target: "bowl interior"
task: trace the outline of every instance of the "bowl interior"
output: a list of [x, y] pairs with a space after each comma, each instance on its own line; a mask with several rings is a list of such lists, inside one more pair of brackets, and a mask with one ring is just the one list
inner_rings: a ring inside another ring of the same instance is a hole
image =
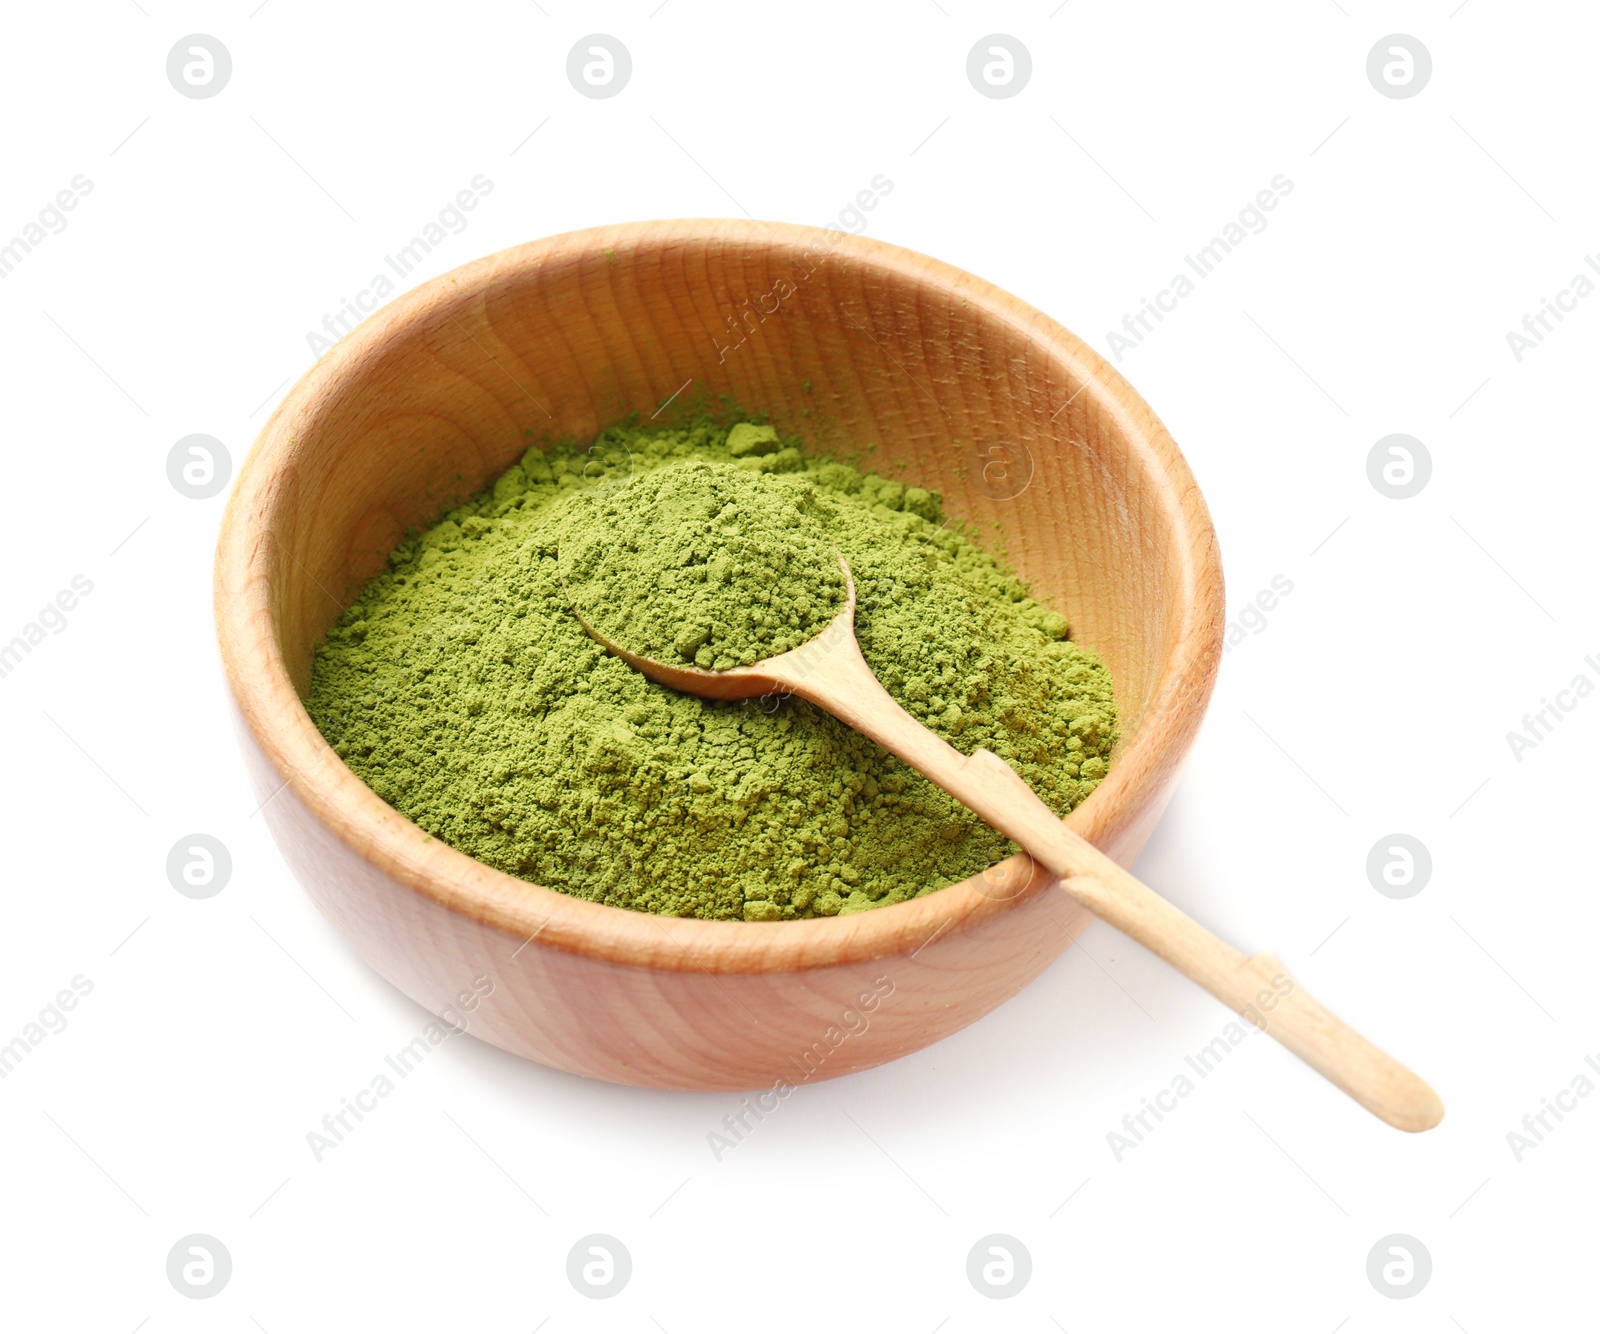
[[[781, 432], [803, 434], [817, 453], [863, 454], [862, 466], [942, 492], [948, 514], [973, 522], [980, 540], [1003, 554], [1072, 621], [1072, 637], [1099, 652], [1113, 673], [1126, 750], [1136, 739], [1194, 609], [1178, 491], [1192, 485], [1185, 470], [1175, 478], [1150, 445], [1159, 425], [1114, 372], [1069, 334], [981, 281], [906, 251], [797, 227], [755, 245], [718, 223], [581, 234], [532, 265], [511, 251], [473, 263], [374, 318], [391, 326], [363, 342], [319, 400], [276, 505], [282, 560], [273, 597], [285, 665], [303, 693], [315, 643], [405, 533], [478, 490], [539, 439], [584, 439], [631, 413], [671, 422], [707, 399], [767, 412]], [[398, 309], [421, 297], [425, 317], [397, 319]]]

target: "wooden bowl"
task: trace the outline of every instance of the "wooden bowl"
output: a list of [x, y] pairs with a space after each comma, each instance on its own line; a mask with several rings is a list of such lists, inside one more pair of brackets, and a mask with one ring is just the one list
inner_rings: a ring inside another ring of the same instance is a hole
[[500, 873], [433, 839], [371, 792], [326, 745], [301, 703], [316, 642], [406, 531], [474, 493], [519, 457], [533, 433], [583, 440], [631, 412], [665, 421], [693, 396], [725, 394], [827, 450], [875, 443], [874, 467], [943, 492], [947, 509], [993, 540], [1112, 670], [1124, 736], [1107, 779], [1070, 818], [1072, 828], [1130, 865], [1159, 817], [1210, 696], [1222, 645], [1222, 573], [1210, 518], [1186, 463], [1154, 413], [1100, 356], [1055, 322], [981, 279], [915, 253], [842, 233], [771, 223], [686, 220], [615, 226], [557, 236], [482, 258], [430, 282], [366, 319], [308, 372], [270, 418], [239, 478], [226, 512], [216, 561], [214, 610], [247, 763], [274, 837], [306, 890], [362, 958], [411, 998], [504, 1049], [557, 1068], [626, 1084], [687, 1089], [747, 1089], [835, 1077], [915, 1051], [969, 1024], [1018, 992], [1070, 944], [1089, 919], [1023, 857], [924, 898], [844, 917], [764, 924], [666, 919], [572, 898]]

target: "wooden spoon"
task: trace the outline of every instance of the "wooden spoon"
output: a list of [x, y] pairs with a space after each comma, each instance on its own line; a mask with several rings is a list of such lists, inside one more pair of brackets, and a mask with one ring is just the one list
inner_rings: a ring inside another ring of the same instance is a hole
[[1149, 949], [1267, 1033], [1382, 1120], [1406, 1132], [1429, 1130], [1443, 1118], [1442, 1101], [1429, 1085], [1339, 1020], [1295, 984], [1282, 963], [1270, 954], [1245, 955], [1198, 924], [1067, 827], [1002, 759], [983, 748], [966, 757], [904, 710], [881, 685], [862, 656], [854, 632], [855, 588], [845, 561], [846, 604], [818, 636], [796, 648], [745, 667], [716, 671], [669, 664], [631, 653], [596, 630], [573, 608], [586, 631], [609, 651], [651, 679], [683, 692], [722, 701], [786, 693], [802, 697], [874, 740], [1002, 832], [1059, 877], [1061, 889], [1082, 906]]

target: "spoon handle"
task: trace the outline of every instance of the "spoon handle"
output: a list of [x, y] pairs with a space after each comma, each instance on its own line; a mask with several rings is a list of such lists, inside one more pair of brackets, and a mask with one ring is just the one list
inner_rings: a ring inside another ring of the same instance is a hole
[[1266, 953], [1249, 957], [1210, 932], [1068, 828], [1009, 765], [987, 749], [965, 757], [904, 710], [882, 686], [858, 654], [834, 652], [825, 672], [812, 672], [789, 683], [791, 689], [873, 739], [1002, 832], [1059, 877], [1062, 890], [1088, 910], [1149, 949], [1269, 1035], [1382, 1120], [1404, 1131], [1422, 1131], [1437, 1125], [1443, 1115], [1442, 1101], [1429, 1085], [1334, 1016], [1299, 986], [1276, 958]]
[[1428, 1084], [1332, 1014], [1297, 984], [1280, 961], [1270, 954], [1246, 955], [1216, 936], [1069, 829], [1048, 808], [1017, 773], [993, 753], [981, 749], [964, 761], [953, 785], [934, 779], [1059, 876], [1062, 888], [1085, 908], [1148, 948], [1269, 1035], [1382, 1120], [1404, 1131], [1422, 1131], [1437, 1125], [1444, 1113], [1440, 1098]]

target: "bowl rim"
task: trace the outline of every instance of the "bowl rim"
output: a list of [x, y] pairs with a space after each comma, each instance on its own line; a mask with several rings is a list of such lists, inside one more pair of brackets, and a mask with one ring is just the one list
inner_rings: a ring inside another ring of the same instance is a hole
[[798, 224], [695, 218], [617, 224], [557, 234], [481, 257], [423, 283], [369, 316], [310, 367], [271, 414], [242, 466], [223, 515], [214, 566], [214, 608], [222, 667], [241, 721], [292, 796], [355, 855], [424, 899], [526, 942], [619, 965], [709, 973], [779, 973], [866, 962], [919, 950], [936, 935], [967, 930], [1042, 893], [1052, 878], [1035, 872], [1021, 891], [1004, 898], [982, 891], [983, 874], [915, 899], [850, 915], [765, 924], [664, 917], [576, 898], [496, 870], [432, 837], [385, 803], [337, 757], [305, 710], [283, 658], [272, 608], [270, 567], [276, 556], [272, 522], [296, 448], [337, 385], [370, 371], [392, 343], [522, 272], [611, 250], [661, 247], [708, 239], [762, 250], [827, 248], [912, 283], [956, 290], [987, 317], [1012, 324], [1063, 364], [1102, 413], [1116, 420], [1151, 488], [1141, 499], [1162, 512], [1171, 526], [1180, 629], [1145, 709], [1143, 724], [1097, 788], [1066, 820], [1073, 831], [1102, 846], [1128, 831], [1143, 810], [1150, 786], [1164, 783], [1191, 743], [1210, 698], [1222, 654], [1223, 602], [1220, 555], [1208, 511], [1187, 463], [1153, 411], [1109, 363], [1070, 331], [1006, 291], [957, 267], [888, 242]]

